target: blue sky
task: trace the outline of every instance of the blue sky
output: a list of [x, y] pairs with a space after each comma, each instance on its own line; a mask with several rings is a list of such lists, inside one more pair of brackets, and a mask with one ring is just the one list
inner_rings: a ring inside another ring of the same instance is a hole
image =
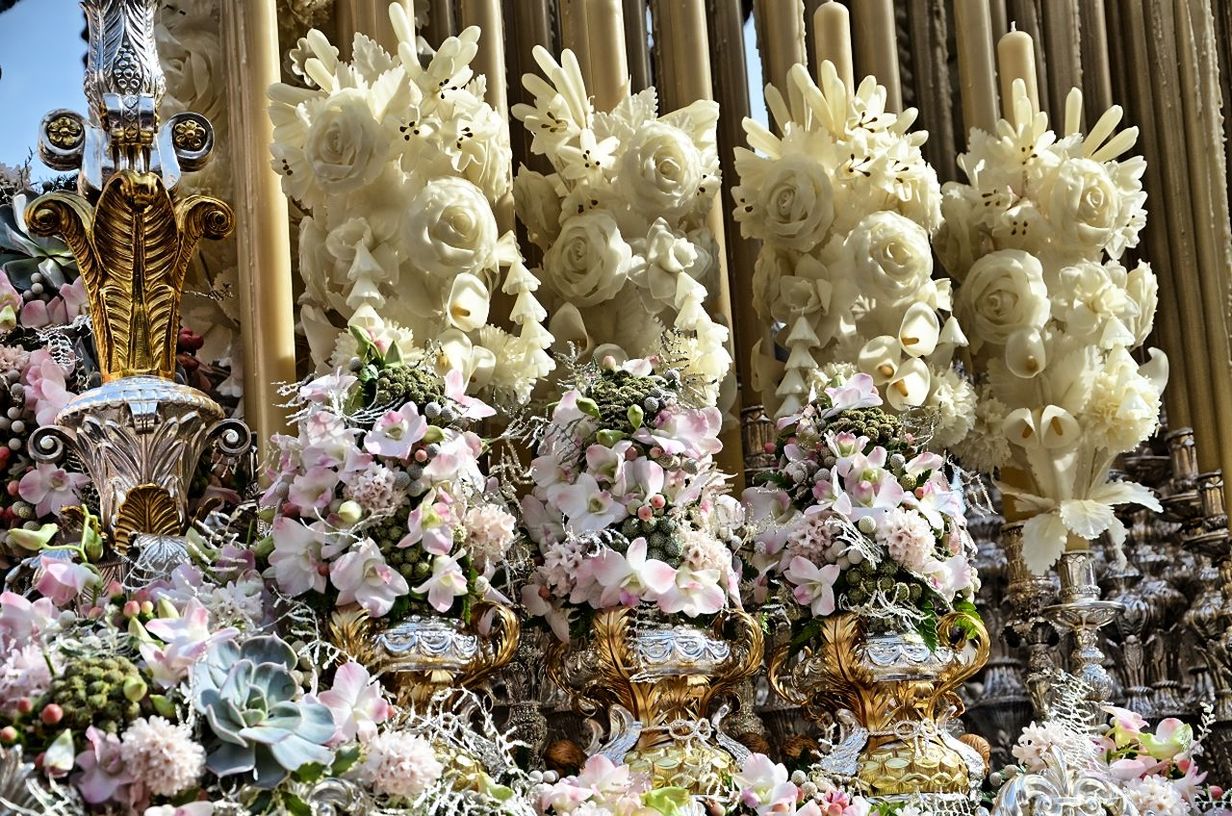
[[[21, 163], [37, 143], [38, 125], [46, 111], [63, 107], [85, 112], [85, 102], [82, 90], [84, 43], [80, 35], [84, 25], [84, 19], [77, 0], [22, 0], [0, 17], [0, 161], [12, 165]], [[36, 158], [31, 167], [35, 178], [44, 178], [54, 174]]]
[[[77, 0], [20, 0], [14, 8], [0, 14], [0, 162], [19, 165], [36, 145], [38, 125], [45, 113], [55, 108], [69, 108], [85, 113], [85, 102], [82, 90], [84, 44], [80, 36], [84, 21]], [[751, 104], [754, 118], [764, 122], [766, 117], [762, 95], [761, 65], [756, 55], [754, 34], [751, 19], [745, 33], [746, 54], [750, 76]], [[38, 180], [54, 174], [36, 158], [31, 165], [33, 177]]]

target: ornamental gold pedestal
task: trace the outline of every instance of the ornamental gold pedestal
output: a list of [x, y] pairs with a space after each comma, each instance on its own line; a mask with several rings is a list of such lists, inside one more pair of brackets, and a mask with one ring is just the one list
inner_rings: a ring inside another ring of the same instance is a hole
[[770, 666], [770, 679], [777, 693], [801, 705], [817, 722], [836, 721], [840, 727], [839, 739], [817, 769], [826, 775], [843, 781], [864, 794], [885, 801], [928, 800], [936, 809], [963, 810], [977, 792], [986, 772], [987, 744], [978, 738], [956, 738], [945, 727], [963, 708], [956, 689], [985, 664], [990, 646], [986, 630], [976, 617], [956, 612], [942, 617], [938, 625], [939, 644], [932, 650], [915, 631], [868, 635], [855, 615], [839, 614], [824, 620], [815, 640], [793, 655], [787, 645], [776, 650]]
[[718, 728], [717, 722], [726, 712], [726, 706], [714, 711], [715, 704], [758, 670], [763, 659], [763, 632], [755, 619], [741, 610], [720, 611], [710, 628], [649, 613], [620, 608], [595, 614], [590, 633], [575, 643], [556, 643], [547, 660], [552, 680], [568, 692], [576, 709], [590, 715], [606, 710], [612, 719], [606, 743], [591, 746], [589, 754], [601, 754], [616, 762], [626, 762], [634, 772], [648, 775], [656, 787], [679, 786], [699, 795], [718, 791], [749, 751]]
[[[401, 707], [422, 707], [459, 689], [471, 689], [512, 660], [518, 648], [520, 624], [513, 610], [500, 604], [478, 603], [473, 606], [469, 620], [436, 616], [413, 616], [391, 623], [372, 618], [358, 605], [351, 604], [333, 611], [329, 623], [330, 640], [346, 654], [380, 675]], [[481, 623], [491, 613], [491, 622], [484, 632]]]

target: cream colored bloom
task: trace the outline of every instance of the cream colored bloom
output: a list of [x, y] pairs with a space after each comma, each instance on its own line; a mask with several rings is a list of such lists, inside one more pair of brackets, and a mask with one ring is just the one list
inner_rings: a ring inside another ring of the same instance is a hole
[[329, 96], [315, 113], [307, 133], [304, 155], [317, 183], [326, 194], [344, 194], [353, 191], [374, 180], [381, 174], [389, 155], [390, 135], [374, 115], [365, 92], [358, 89], [346, 89]]
[[570, 217], [562, 223], [559, 237], [544, 258], [544, 281], [561, 297], [579, 307], [592, 306], [609, 300], [625, 285], [632, 259], [632, 250], [621, 235], [614, 219], [608, 212], [596, 210]]
[[810, 157], [795, 155], [772, 160], [738, 150], [737, 167], [742, 183], [732, 192], [736, 200], [735, 218], [742, 226], [742, 234], [765, 241], [769, 245], [806, 252], [825, 240], [834, 216], [834, 201], [831, 180], [821, 165]]
[[413, 265], [429, 275], [447, 280], [464, 271], [482, 278], [495, 270], [498, 230], [490, 203], [475, 185], [464, 179], [453, 177], [431, 179], [409, 202], [403, 229], [404, 248], [407, 257]]
[[684, 214], [700, 191], [703, 174], [701, 154], [691, 138], [678, 127], [656, 120], [644, 124], [626, 146], [617, 164], [614, 187], [629, 203], [634, 210], [646, 215], [674, 219]]
[[1122, 195], [1102, 163], [1083, 158], [1076, 158], [1062, 162], [1044, 184], [1045, 195], [1038, 203], [1059, 241], [1067, 248], [1098, 251], [1109, 243], [1122, 218]]
[[[1114, 453], [1121, 453], [1132, 449], [1152, 434], [1157, 426], [1161, 405], [1162, 382], [1156, 383], [1148, 374], [1154, 373], [1150, 363], [1140, 367], [1125, 348], [1118, 348], [1108, 353], [1103, 368], [1096, 376], [1084, 416], [1084, 423], [1093, 446]], [[1161, 380], [1166, 380], [1166, 358], [1156, 350], [1156, 368], [1162, 368]]]
[[705, 269], [697, 269], [701, 255], [698, 249], [687, 237], [674, 233], [663, 219], [659, 218], [652, 225], [646, 238], [629, 243], [635, 253], [629, 278], [639, 287], [643, 303], [650, 312], [655, 313], [674, 306], [677, 290], [677, 279], [682, 273], [698, 279], [705, 273]]
[[860, 221], [845, 242], [845, 249], [855, 270], [858, 283], [862, 291], [877, 299], [879, 306], [895, 306], [912, 297], [931, 277], [933, 265], [928, 233], [916, 223], [894, 212], [884, 211], [870, 214]]
[[544, 250], [548, 249], [556, 239], [560, 231], [561, 201], [552, 177], [521, 167], [513, 183], [513, 192], [517, 217], [526, 226], [528, 236], [532, 243]]
[[1004, 345], [1015, 332], [1043, 327], [1050, 317], [1051, 306], [1041, 264], [1034, 256], [1020, 250], [1001, 250], [989, 254], [976, 261], [959, 291], [956, 309], [959, 319], [971, 340], [973, 349], [978, 350], [983, 344]]

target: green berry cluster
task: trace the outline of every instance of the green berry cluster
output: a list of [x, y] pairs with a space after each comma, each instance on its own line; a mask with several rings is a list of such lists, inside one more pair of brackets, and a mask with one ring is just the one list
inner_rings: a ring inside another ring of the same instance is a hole
[[62, 674], [53, 679], [38, 708], [54, 703], [63, 709], [63, 718], [58, 726], [81, 734], [90, 725], [109, 733], [118, 733], [141, 714], [141, 704], [126, 696], [125, 686], [129, 686], [130, 696], [141, 697], [132, 691], [144, 689], [144, 682], [137, 667], [124, 656], [108, 656], [80, 656], [69, 660]]
[[866, 560], [853, 566], [845, 572], [843, 577], [846, 584], [846, 595], [849, 602], [857, 606], [867, 602], [875, 592], [880, 591], [889, 598], [899, 603], [917, 604], [922, 597], [924, 588], [918, 581], [900, 570], [898, 565], [888, 558], [875, 566]]
[[636, 405], [647, 416], [653, 416], [676, 400], [676, 393], [671, 380], [658, 376], [641, 377], [621, 370], [605, 372], [591, 384], [587, 396], [597, 404], [600, 414], [600, 423], [603, 428], [623, 431], [629, 433], [634, 431], [628, 417], [629, 408]]
[[401, 405], [411, 401], [419, 405], [425, 405], [430, 402], [444, 402], [442, 383], [434, 373], [420, 366], [395, 365], [381, 367], [376, 376], [375, 405]]
[[643, 536], [647, 542], [647, 557], [663, 561], [674, 566], [679, 565], [683, 552], [682, 539], [677, 521], [668, 516], [658, 516], [645, 520], [631, 517], [622, 522], [621, 533], [630, 541]]
[[848, 432], [869, 438], [871, 444], [884, 447], [891, 451], [905, 448], [903, 429], [901, 419], [876, 407], [850, 409], [826, 421], [824, 430], [828, 433], [838, 434]]

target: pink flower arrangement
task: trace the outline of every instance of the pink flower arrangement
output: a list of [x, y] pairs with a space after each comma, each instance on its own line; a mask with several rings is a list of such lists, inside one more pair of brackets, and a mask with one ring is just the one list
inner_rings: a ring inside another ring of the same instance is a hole
[[920, 448], [897, 416], [880, 410], [881, 400], [871, 376], [859, 374], [837, 379], [798, 414], [779, 420], [779, 436], [773, 450], [778, 462], [761, 485], [745, 491], [746, 521], [754, 533], [744, 552], [756, 603], [777, 592], [792, 599], [805, 617], [824, 617], [843, 610], [861, 614], [867, 621], [927, 631], [938, 615], [957, 607], [970, 611], [977, 580], [970, 562], [974, 547], [966, 530], [961, 489], [953, 484], [942, 456]]
[[646, 605], [664, 614], [692, 617], [714, 614], [730, 603], [738, 603], [736, 568], [727, 532], [718, 520], [739, 512], [738, 505], [723, 494], [725, 480], [712, 459], [719, 449], [720, 414], [713, 406], [690, 406], [682, 397], [682, 383], [674, 370], [656, 374], [652, 360], [632, 360], [620, 365], [609, 359], [601, 368], [588, 370], [583, 381], [562, 395], [542, 431], [530, 472], [535, 488], [522, 501], [523, 529], [540, 550], [536, 569], [522, 592], [523, 604], [532, 615], [545, 617], [558, 636], [567, 640], [569, 610], [599, 610]]
[[493, 585], [515, 536], [516, 520], [479, 466], [487, 445], [469, 426], [493, 413], [491, 408], [464, 394], [459, 376], [439, 377], [425, 368], [387, 359], [365, 330], [355, 329], [362, 357], [357, 374], [338, 372], [315, 379], [299, 389], [298, 435], [275, 437], [279, 458], [261, 502], [272, 522], [265, 575], [291, 596], [318, 595], [338, 604], [359, 604], [374, 618], [417, 611], [448, 613], [461, 607], [464, 598], [504, 599]]

